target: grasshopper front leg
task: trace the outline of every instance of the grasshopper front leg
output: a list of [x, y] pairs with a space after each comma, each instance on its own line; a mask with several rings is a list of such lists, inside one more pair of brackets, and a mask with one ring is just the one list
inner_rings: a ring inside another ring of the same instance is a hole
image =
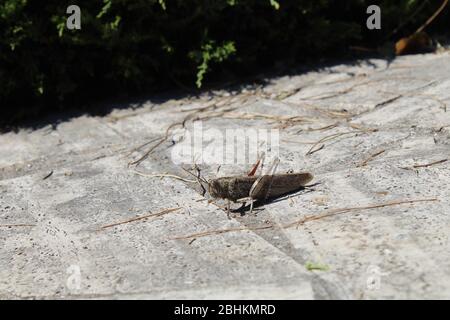
[[257, 200], [251, 197], [244, 197], [246, 198], [242, 198], [235, 201], [238, 203], [242, 203], [244, 208], [246, 204], [246, 202], [250, 202], [250, 214], [252, 213], [253, 207], [253, 203]]

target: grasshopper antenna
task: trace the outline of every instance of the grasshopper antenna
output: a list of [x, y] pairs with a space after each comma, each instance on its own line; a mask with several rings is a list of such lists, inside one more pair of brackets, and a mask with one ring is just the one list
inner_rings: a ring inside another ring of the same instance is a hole
[[209, 183], [207, 180], [200, 176], [200, 171], [196, 164], [195, 167], [196, 171], [197, 169], [198, 175], [193, 174], [193, 173], [186, 169], [182, 167], [181, 168], [186, 172], [196, 178], [197, 182], [198, 182], [202, 189], [202, 196], [204, 196], [205, 195], [207, 190], [204, 185], [205, 183], [209, 188]]

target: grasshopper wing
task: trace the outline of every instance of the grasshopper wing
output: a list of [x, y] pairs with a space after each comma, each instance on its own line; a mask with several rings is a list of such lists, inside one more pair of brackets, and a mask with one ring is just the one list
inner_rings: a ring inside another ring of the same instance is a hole
[[313, 175], [309, 173], [295, 173], [291, 174], [282, 174], [273, 176], [273, 177], [270, 189], [267, 194], [266, 198], [272, 198], [295, 192], [301, 189], [306, 185], [313, 179]]

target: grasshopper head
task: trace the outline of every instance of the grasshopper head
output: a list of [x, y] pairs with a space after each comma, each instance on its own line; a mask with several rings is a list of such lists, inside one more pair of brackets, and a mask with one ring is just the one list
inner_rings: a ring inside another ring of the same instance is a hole
[[215, 198], [227, 198], [228, 190], [228, 181], [223, 179], [215, 179], [209, 182], [209, 190], [208, 190], [210, 195]]

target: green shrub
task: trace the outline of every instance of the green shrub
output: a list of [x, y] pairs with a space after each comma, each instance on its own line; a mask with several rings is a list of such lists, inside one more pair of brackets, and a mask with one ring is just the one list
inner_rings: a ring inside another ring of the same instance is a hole
[[[57, 107], [82, 106], [97, 99], [111, 96], [151, 92], [176, 86], [191, 87], [206, 85], [213, 79], [219, 80], [229, 76], [240, 77], [283, 61], [296, 63], [329, 56], [342, 56], [351, 44], [375, 45], [379, 43], [388, 33], [407, 20], [408, 16], [416, 10], [421, 0], [385, 1], [380, 4], [383, 10], [382, 31], [369, 31], [365, 28], [366, 8], [373, 1], [357, 0], [196, 0], [135, 0], [71, 1], [3, 0], [0, 6], [0, 102], [3, 122]], [[430, 1], [401, 31], [411, 32], [437, 8], [441, 1]], [[68, 30], [65, 26], [67, 16], [66, 7], [76, 3], [81, 9], [81, 30]], [[449, 22], [447, 18], [440, 17], [441, 25]]]

